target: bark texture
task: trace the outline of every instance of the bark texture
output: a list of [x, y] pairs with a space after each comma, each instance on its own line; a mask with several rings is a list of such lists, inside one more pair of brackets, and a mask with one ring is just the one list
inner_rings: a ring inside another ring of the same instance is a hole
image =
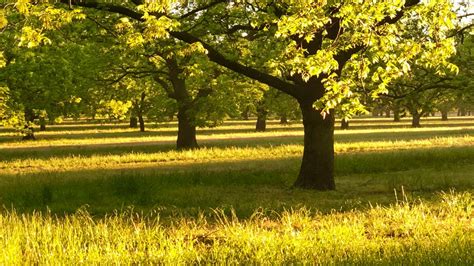
[[293, 186], [311, 189], [324, 190], [335, 190], [334, 171], [334, 117], [333, 113], [327, 115], [324, 118], [318, 110], [313, 109], [311, 105], [300, 105], [303, 115], [304, 133], [304, 149], [302, 162], [298, 177]]

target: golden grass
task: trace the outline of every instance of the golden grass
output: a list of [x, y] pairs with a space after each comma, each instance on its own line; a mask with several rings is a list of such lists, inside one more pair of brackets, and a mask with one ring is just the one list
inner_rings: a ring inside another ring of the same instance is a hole
[[160, 220], [159, 211], [149, 216], [134, 213], [133, 210], [109, 215], [104, 218], [96, 219], [83, 208], [75, 214], [57, 217], [49, 213], [20, 214], [11, 210], [0, 215], [0, 264], [6, 265], [27, 264], [128, 264], [281, 264], [296, 263], [325, 265], [330, 264], [457, 264], [472, 265], [474, 261], [471, 251], [474, 244], [473, 207], [474, 202], [471, 193], [442, 193], [436, 203], [410, 202], [405, 200], [389, 207], [376, 206], [365, 211], [335, 212], [326, 215], [312, 212], [305, 208], [285, 211], [281, 214], [258, 211], [248, 220], [240, 220], [235, 216], [216, 209], [212, 217], [200, 216], [194, 219], [175, 217], [171, 222]]
[[[133, 132], [128, 129], [116, 129], [108, 131], [112, 134], [117, 133], [130, 132], [135, 134], [131, 136], [123, 137], [118, 136], [106, 138], [102, 137], [94, 137], [95, 132], [81, 131], [73, 133], [80, 136], [79, 138], [68, 138], [68, 132], [48, 132], [48, 134], [54, 135], [60, 137], [55, 139], [43, 138], [46, 133], [37, 133], [38, 140], [34, 141], [26, 141], [13, 140], [9, 142], [0, 143], [0, 149], [9, 149], [35, 147], [42, 147], [79, 146], [85, 146], [97, 144], [103, 145], [106, 144], [135, 144], [140, 145], [147, 144], [173, 144], [176, 140], [176, 136], [145, 135], [141, 135], [137, 132]], [[444, 132], [452, 132], [453, 134], [457, 131], [474, 131], [474, 126], [454, 126], [456, 127], [418, 128], [409, 129], [405, 128], [375, 129], [356, 129], [341, 131], [335, 131], [335, 137], [342, 136], [373, 134], [385, 135], [387, 139], [396, 138], [396, 133], [414, 133], [430, 132], [434, 135]], [[197, 138], [200, 143], [216, 142], [220, 142], [228, 140], [245, 140], [252, 141], [252, 139], [262, 139], [270, 137], [303, 137], [303, 131], [300, 130], [256, 132], [228, 133], [219, 133], [219, 130], [215, 130], [213, 134], [200, 135], [198, 134]]]
[[[191, 164], [207, 162], [229, 162], [249, 159], [250, 158], [254, 160], [288, 158], [301, 156], [303, 148], [301, 145], [280, 145], [272, 147], [244, 147], [204, 148], [196, 150], [180, 151], [171, 151], [151, 153], [129, 153], [117, 155], [93, 155], [89, 156], [73, 155], [62, 157], [53, 157], [42, 159], [20, 159], [0, 162], [0, 169], [4, 174], [19, 173], [32, 173], [44, 171], [59, 171], [101, 169], [114, 169], [127, 167], [134, 168], [154, 166]], [[449, 147], [469, 146], [474, 144], [474, 136], [467, 135], [458, 137], [445, 137], [403, 141], [383, 141], [361, 142], [335, 143], [335, 153], [354, 152], [400, 150], [418, 148]], [[113, 152], [113, 146], [109, 151]]]

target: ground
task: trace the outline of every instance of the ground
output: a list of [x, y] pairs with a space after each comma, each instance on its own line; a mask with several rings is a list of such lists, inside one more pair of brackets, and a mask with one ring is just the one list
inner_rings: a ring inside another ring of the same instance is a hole
[[[188, 263], [269, 262], [304, 262], [393, 263], [420, 262], [472, 264], [473, 260], [469, 255], [474, 241], [472, 215], [474, 180], [474, 117], [454, 117], [446, 122], [434, 117], [422, 120], [423, 128], [411, 129], [409, 119], [396, 123], [387, 118], [359, 118], [351, 121], [349, 130], [336, 130], [336, 191], [324, 192], [291, 188], [297, 174], [302, 152], [302, 127], [300, 123], [282, 125], [270, 120], [267, 132], [255, 134], [253, 121], [229, 121], [218, 127], [198, 130], [199, 151], [175, 151], [176, 122], [149, 126], [146, 133], [137, 132], [123, 123], [94, 123], [83, 120], [48, 126], [47, 131], [37, 133], [38, 141], [22, 141], [14, 132], [0, 128], [0, 204], [5, 205], [0, 220], [0, 251], [0, 263], [15, 263], [19, 253], [30, 262], [50, 263], [82, 260], [86, 262], [175, 262]], [[73, 250], [70, 254], [60, 248], [66, 246]], [[115, 233], [124, 237], [119, 239], [111, 238]], [[51, 243], [39, 244], [46, 237]]]

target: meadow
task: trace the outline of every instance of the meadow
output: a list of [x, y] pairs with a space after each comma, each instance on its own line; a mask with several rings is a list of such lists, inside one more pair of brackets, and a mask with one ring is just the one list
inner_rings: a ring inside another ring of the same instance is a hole
[[474, 117], [453, 117], [446, 121], [431, 117], [423, 119], [421, 128], [411, 128], [408, 117], [395, 124], [388, 118], [358, 118], [351, 121], [349, 130], [336, 130], [336, 191], [321, 192], [291, 188], [298, 172], [302, 151], [303, 132], [301, 123], [281, 125], [276, 121], [270, 121], [266, 132], [254, 133], [254, 121], [228, 121], [219, 127], [198, 129], [199, 150], [175, 151], [176, 123], [149, 124], [146, 132], [140, 133], [123, 123], [99, 123], [83, 120], [48, 126], [46, 131], [37, 132], [37, 141], [21, 141], [17, 133], [0, 127], [0, 205], [4, 205], [0, 217], [0, 264], [134, 263], [205, 264], [249, 263], [386, 264], [473, 264], [474, 228], [473, 218], [474, 186]]

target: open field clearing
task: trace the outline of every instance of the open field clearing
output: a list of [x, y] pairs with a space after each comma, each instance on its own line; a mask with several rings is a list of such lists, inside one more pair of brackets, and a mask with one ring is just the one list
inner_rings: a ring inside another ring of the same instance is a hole
[[[176, 125], [171, 123], [140, 133], [121, 125], [70, 124], [53, 126], [37, 134], [38, 141], [18, 141], [18, 137], [3, 129], [0, 138], [0, 202], [4, 207], [0, 215], [0, 264], [38, 263], [43, 264], [98, 263], [264, 263], [270, 261], [278, 263], [420, 264], [472, 264], [472, 247], [474, 243], [473, 207], [474, 201], [474, 120], [466, 118], [442, 123], [429, 119], [423, 128], [407, 128], [402, 124], [392, 128], [384, 125], [392, 122], [386, 119], [363, 119], [352, 121], [350, 130], [335, 130], [335, 169], [337, 190], [324, 192], [291, 188], [298, 171], [303, 149], [302, 127], [297, 124], [285, 126], [270, 122], [267, 132], [257, 133], [253, 131], [253, 124], [245, 121], [230, 121], [222, 126], [198, 131], [199, 150], [174, 151]], [[383, 126], [372, 129], [358, 126], [364, 125]]]

